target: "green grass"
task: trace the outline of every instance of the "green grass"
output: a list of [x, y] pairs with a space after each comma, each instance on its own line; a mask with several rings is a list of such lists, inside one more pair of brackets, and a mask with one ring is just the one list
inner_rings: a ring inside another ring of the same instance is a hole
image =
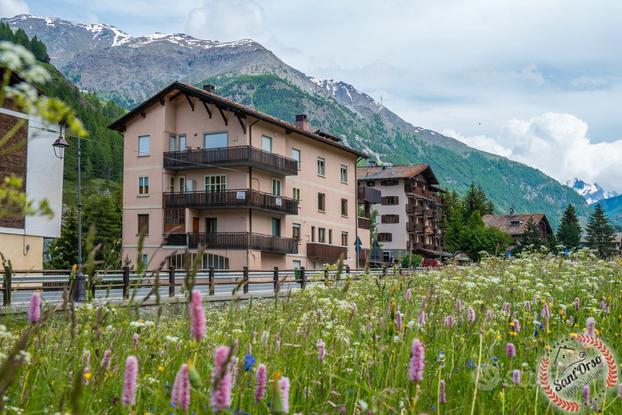
[[[535, 384], [534, 372], [547, 347], [566, 335], [582, 332], [587, 318], [594, 317], [599, 336], [620, 356], [622, 263], [599, 261], [583, 252], [571, 260], [537, 255], [512, 260], [490, 259], [469, 268], [452, 268], [410, 276], [390, 274], [385, 279], [369, 276], [350, 284], [318, 284], [278, 301], [242, 302], [207, 309], [207, 336], [200, 344], [190, 339], [187, 311], [184, 305], [142, 309], [92, 305], [80, 308], [73, 317], [69, 311], [55, 315], [41, 325], [27, 348], [31, 361], [14, 372], [16, 376], [8, 390], [5, 405], [31, 413], [64, 413], [81, 406], [83, 413], [129, 413], [120, 404], [125, 359], [134, 354], [139, 363], [136, 413], [173, 413], [170, 403], [170, 387], [181, 364], [191, 361], [202, 379], [202, 386], [192, 388], [190, 413], [211, 413], [209, 398], [214, 349], [219, 345], [237, 345], [238, 370], [230, 413], [270, 413], [270, 385], [267, 398], [257, 403], [253, 398], [255, 369], [260, 362], [266, 364], [269, 376], [277, 370], [291, 380], [290, 412], [309, 414], [412, 414], [550, 414], [555, 413]], [[419, 385], [408, 380], [411, 343], [417, 337], [425, 346], [425, 377]], [[24, 327], [23, 319], [5, 317], [6, 332], [0, 336], [0, 351], [6, 355]], [[607, 397], [605, 413], [621, 413], [622, 402], [613, 392]], [[109, 371], [98, 371], [103, 351], [112, 349], [112, 364]], [[541, 328], [537, 325], [544, 302], [550, 307], [551, 319]], [[438, 405], [438, 387], [440, 378], [447, 384], [447, 403]], [[242, 366], [245, 354], [252, 354], [258, 363], [247, 373]], [[321, 338], [326, 345], [327, 357], [320, 363], [316, 343]], [[76, 386], [79, 381], [86, 366], [94, 373], [88, 384]], [[513, 369], [522, 370], [523, 383], [512, 385], [510, 374]], [[394, 316], [397, 308], [404, 314], [402, 330], [398, 332]], [[505, 350], [508, 341], [516, 345], [517, 357], [506, 357]], [[427, 313], [427, 323], [420, 327], [416, 319], [422, 309]], [[514, 335], [511, 318], [517, 318], [523, 329]], [[451, 328], [442, 323], [452, 314], [456, 322]], [[475, 311], [475, 323], [467, 320], [469, 306]], [[131, 339], [135, 332], [141, 336], [136, 348]], [[510, 303], [511, 315], [502, 311], [504, 303]], [[414, 294], [409, 302], [404, 298], [407, 288]], [[577, 311], [572, 302], [578, 297], [582, 304]], [[523, 302], [535, 299], [529, 312]], [[600, 308], [601, 300], [608, 304], [608, 312]], [[475, 388], [475, 377], [483, 387]]]

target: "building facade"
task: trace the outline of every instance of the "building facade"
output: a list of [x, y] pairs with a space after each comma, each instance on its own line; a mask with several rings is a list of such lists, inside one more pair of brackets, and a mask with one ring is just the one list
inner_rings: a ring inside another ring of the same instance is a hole
[[382, 262], [391, 263], [411, 253], [421, 255], [427, 258], [435, 258], [447, 255], [443, 250], [443, 199], [441, 191], [437, 187], [438, 181], [428, 164], [405, 166], [376, 166], [358, 167], [358, 176], [359, 188], [371, 188], [381, 191], [381, 203], [375, 207], [377, 211], [376, 222], [377, 239], [382, 253]]
[[38, 205], [42, 200], [46, 200], [54, 214], [52, 218], [45, 216], [26, 216], [21, 212], [10, 212], [0, 218], [0, 251], [6, 259], [11, 261], [12, 267], [16, 270], [42, 270], [43, 264], [44, 238], [55, 238], [60, 236], [62, 209], [63, 161], [56, 157], [52, 145], [59, 135], [58, 125], [51, 126], [43, 122], [40, 118], [23, 113], [9, 100], [6, 100], [0, 111], [0, 139], [20, 123], [24, 123], [17, 131], [0, 149], [0, 182], [4, 182], [6, 177], [13, 176], [23, 179], [23, 189], [28, 199]]
[[484, 215], [482, 219], [485, 225], [495, 227], [509, 234], [515, 245], [519, 245], [522, 241], [524, 235], [527, 230], [528, 224], [530, 220], [538, 227], [541, 239], [546, 240], [551, 236], [553, 231], [547, 218], [544, 213], [537, 213], [533, 214], [521, 214], [499, 215]]
[[115, 122], [110, 126], [124, 134], [123, 255], [133, 262], [137, 261], [139, 234], [145, 234], [143, 256], [153, 267], [164, 261], [177, 268], [183, 265], [182, 251], [200, 252], [205, 249], [199, 265], [203, 268], [269, 270], [274, 268], [294, 269], [302, 266], [313, 269], [336, 262], [341, 256], [349, 266], [355, 266], [354, 244], [358, 236], [357, 215], [356, 162], [366, 156], [342, 144], [340, 139], [318, 130], [311, 131], [305, 115], [298, 115], [293, 125], [217, 95], [211, 85], [201, 89], [175, 82]]

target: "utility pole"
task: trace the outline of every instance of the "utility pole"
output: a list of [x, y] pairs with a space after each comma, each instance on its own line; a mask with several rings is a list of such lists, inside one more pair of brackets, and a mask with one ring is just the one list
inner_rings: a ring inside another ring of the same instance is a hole
[[86, 299], [85, 277], [83, 273], [82, 248], [82, 223], [81, 212], [82, 208], [81, 197], [81, 139], [77, 136], [77, 214], [78, 230], [77, 228], [78, 242], [77, 272], [76, 285], [74, 295], [74, 300], [80, 302], [84, 302]]

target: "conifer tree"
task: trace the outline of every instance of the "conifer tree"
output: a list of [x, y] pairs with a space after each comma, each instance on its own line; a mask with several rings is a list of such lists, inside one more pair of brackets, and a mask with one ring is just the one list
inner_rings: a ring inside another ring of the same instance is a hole
[[475, 211], [479, 212], [480, 216], [493, 213], [494, 208], [492, 203], [487, 196], [481, 187], [472, 182], [464, 196], [462, 203], [463, 218], [464, 222], [468, 222]]
[[588, 221], [586, 229], [587, 237], [587, 246], [598, 254], [599, 257], [604, 259], [609, 258], [613, 255], [615, 250], [614, 237], [615, 229], [609, 222], [600, 204], [597, 204], [593, 212]]
[[558, 242], [566, 248], [573, 249], [579, 247], [581, 239], [581, 234], [582, 230], [574, 206], [569, 204], [564, 213], [557, 232], [557, 236]]
[[538, 226], [531, 217], [527, 220], [526, 229], [521, 242], [521, 250], [528, 249], [539, 250], [546, 242], [541, 238], [540, 234], [540, 230]]

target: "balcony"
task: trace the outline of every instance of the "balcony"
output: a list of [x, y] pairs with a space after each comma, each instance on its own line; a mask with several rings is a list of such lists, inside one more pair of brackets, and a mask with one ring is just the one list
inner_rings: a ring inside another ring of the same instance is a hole
[[172, 246], [182, 246], [191, 249], [195, 249], [202, 247], [207, 249], [252, 250], [258, 250], [264, 252], [283, 254], [294, 254], [298, 253], [298, 240], [294, 239], [254, 233], [244, 232], [219, 232], [217, 233], [192, 233], [170, 234], [165, 237], [165, 245]]
[[288, 198], [248, 189], [241, 189], [239, 190], [229, 190], [217, 192], [186, 192], [164, 193], [164, 208], [171, 208], [219, 209], [235, 208], [247, 208], [271, 212], [275, 212], [285, 214], [298, 214], [298, 201]]
[[409, 213], [413, 213], [417, 215], [419, 215], [423, 214], [423, 207], [421, 206], [417, 206], [410, 203], [407, 203], [406, 206], [406, 212]]
[[347, 247], [337, 246], [318, 243], [307, 243], [307, 258], [314, 262], [318, 262], [322, 263], [333, 264], [337, 263], [340, 258], [347, 259]]
[[209, 149], [190, 149], [183, 151], [164, 152], [164, 168], [177, 171], [197, 169], [204, 169], [213, 167], [234, 166], [249, 166], [281, 175], [298, 175], [298, 165], [297, 161], [280, 155], [264, 151], [255, 147], [247, 146], [235, 146], [233, 147], [228, 147]]
[[362, 229], [366, 229], [369, 230], [370, 228], [370, 219], [368, 218], [362, 217], [358, 217], [358, 228]]
[[360, 202], [368, 202], [372, 204], [377, 204], [381, 203], [381, 193], [379, 190], [375, 189], [365, 186], [359, 186], [357, 190], [357, 197]]
[[407, 222], [406, 227], [408, 232], [422, 233], [424, 230], [424, 225], [422, 224], [410, 222]]

